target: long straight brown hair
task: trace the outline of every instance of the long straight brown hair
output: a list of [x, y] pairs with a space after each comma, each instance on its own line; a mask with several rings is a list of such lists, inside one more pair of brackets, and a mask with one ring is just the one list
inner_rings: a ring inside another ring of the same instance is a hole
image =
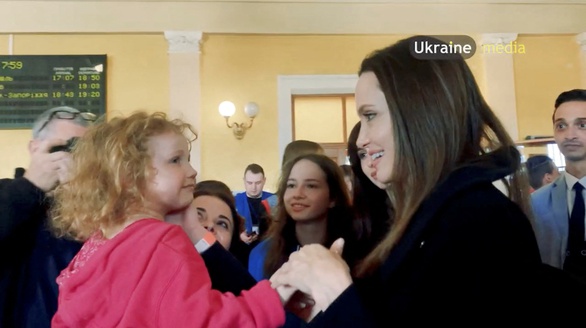
[[[376, 51], [363, 60], [359, 73], [373, 72], [376, 76], [389, 108], [395, 143], [395, 158], [400, 159], [394, 162], [392, 181], [387, 190], [394, 209], [394, 216], [390, 231], [357, 267], [357, 275], [363, 275], [377, 268], [385, 259], [403, 235], [412, 217], [423, 201], [441, 181], [457, 168], [473, 162], [483, 161], [486, 153], [501, 147], [516, 146], [499, 120], [484, 100], [471, 71], [462, 58], [446, 60], [418, 60], [410, 54], [410, 43], [421, 36], [402, 40], [393, 45]], [[529, 216], [528, 183], [521, 170], [519, 154], [513, 151], [511, 161], [515, 171], [520, 173], [513, 176], [512, 183], [508, 184], [509, 195]]]

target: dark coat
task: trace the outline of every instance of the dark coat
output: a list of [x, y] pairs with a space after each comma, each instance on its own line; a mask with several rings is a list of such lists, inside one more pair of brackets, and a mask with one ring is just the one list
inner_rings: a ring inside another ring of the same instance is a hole
[[[480, 323], [526, 322], [538, 322], [549, 313], [559, 321], [565, 313], [564, 297], [577, 286], [566, 283], [565, 277], [559, 277], [560, 272], [542, 265], [536, 241], [529, 220], [519, 207], [493, 186], [492, 182], [513, 173], [496, 159], [491, 167], [483, 165], [469, 166], [456, 170], [433, 191], [416, 212], [402, 238], [384, 262], [372, 275], [356, 281], [334, 301], [327, 310], [312, 321], [311, 327], [362, 327], [419, 326], [427, 323], [474, 326]], [[582, 294], [585, 287], [579, 286]]]
[[82, 245], [74, 241], [56, 238], [50, 231], [47, 225], [47, 214], [48, 204], [45, 199], [45, 193], [24, 178], [0, 180], [0, 327], [39, 328], [50, 327], [51, 319], [56, 311], [58, 290], [56, 279], [59, 274], [69, 263]]
[[241, 291], [250, 289], [256, 284], [256, 280], [250, 275], [248, 271], [239, 260], [235, 258], [233, 254], [226, 250], [219, 242], [215, 242], [205, 251], [201, 254], [209, 273], [212, 284], [212, 288], [221, 292], [230, 292], [236, 295], [240, 295]]

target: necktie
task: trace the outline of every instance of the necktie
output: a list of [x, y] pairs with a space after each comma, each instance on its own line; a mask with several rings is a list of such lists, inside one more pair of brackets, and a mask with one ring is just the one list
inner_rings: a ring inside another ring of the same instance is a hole
[[[569, 225], [569, 230], [568, 249], [573, 253], [576, 251], [579, 252], [582, 247], [584, 240], [585, 234], [584, 229], [585, 213], [585, 209], [584, 200], [582, 194], [582, 190], [585, 188], [578, 182], [572, 187], [575, 191], [575, 199], [570, 218]], [[571, 254], [574, 255], [578, 255], [580, 254]]]

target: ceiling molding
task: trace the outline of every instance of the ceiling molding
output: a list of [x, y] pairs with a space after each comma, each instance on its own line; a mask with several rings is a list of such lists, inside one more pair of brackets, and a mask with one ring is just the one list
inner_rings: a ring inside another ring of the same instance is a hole
[[5, 34], [28, 33], [160, 33], [171, 30], [182, 31], [201, 31], [205, 33], [268, 34], [452, 34], [507, 33], [511, 31], [526, 34], [557, 34], [580, 33], [586, 30], [586, 0], [569, 4], [536, 3], [506, 4], [460, 3], [456, 1], [446, 2], [418, 1], [408, 4], [398, 1], [371, 1], [367, 2], [337, 1], [305, 2], [257, 1], [253, 2], [245, 1], [234, 2], [222, 1], [172, 1], [20, 1], [0, 1], [0, 31]]
[[[87, 3], [94, 2], [111, 2], [115, 3], [132, 2], [159, 2], [163, 3], [180, 2], [205, 3], [213, 2], [234, 3], [288, 3], [292, 2], [299, 3], [329, 3], [333, 4], [340, 3], [353, 3], [360, 4], [371, 3], [394, 4], [556, 4], [586, 4], [586, 0], [528, 0], [522, 1], [500, 0], [489, 1], [485, 0], [366, 0], [293, 0], [206, 0], [43, 0], [31, 1], [23, 0], [22, 2], [83, 2]], [[8, 2], [11, 0], [0, 0], [0, 2]]]

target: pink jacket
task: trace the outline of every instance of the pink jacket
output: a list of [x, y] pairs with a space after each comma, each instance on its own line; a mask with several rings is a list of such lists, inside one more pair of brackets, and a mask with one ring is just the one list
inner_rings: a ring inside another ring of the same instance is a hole
[[143, 219], [132, 224], [110, 240], [92, 237], [84, 245], [78, 254], [58, 278], [59, 290], [58, 309], [52, 321], [52, 327], [268, 327], [279, 327], [285, 323], [285, 314], [277, 292], [271, 288], [268, 281], [261, 282], [248, 291], [244, 291], [237, 297], [230, 293], [223, 294], [211, 288], [211, 281], [203, 260], [181, 228], [155, 219]]

